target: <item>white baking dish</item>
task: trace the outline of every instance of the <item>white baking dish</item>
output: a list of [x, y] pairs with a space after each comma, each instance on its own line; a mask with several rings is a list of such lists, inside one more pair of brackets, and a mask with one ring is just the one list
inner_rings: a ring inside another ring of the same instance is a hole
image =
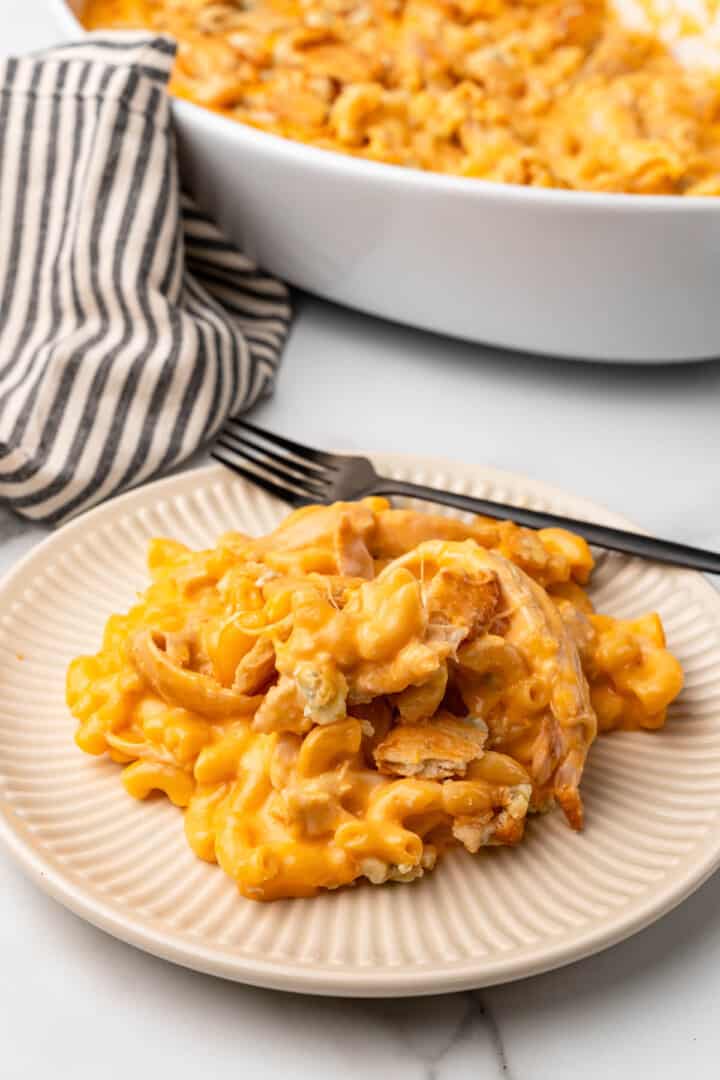
[[[614, 195], [525, 188], [453, 177], [369, 162], [291, 142], [231, 121], [183, 101], [173, 103], [185, 175], [196, 194], [220, 222], [263, 266], [297, 285], [340, 303], [405, 323], [480, 342], [559, 356], [618, 361], [675, 362], [720, 356], [720, 199]], [[50, 0], [66, 33], [77, 34], [83, 0]]]

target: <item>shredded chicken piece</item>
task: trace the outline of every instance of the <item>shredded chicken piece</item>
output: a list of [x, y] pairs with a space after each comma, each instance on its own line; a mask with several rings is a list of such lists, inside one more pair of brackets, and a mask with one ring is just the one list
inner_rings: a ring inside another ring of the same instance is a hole
[[265, 689], [275, 674], [275, 650], [272, 640], [268, 637], [260, 637], [238, 664], [232, 688], [236, 693], [247, 694], [258, 694]]
[[496, 574], [491, 571], [473, 576], [463, 569], [450, 566], [440, 568], [425, 591], [425, 600], [430, 621], [437, 624], [447, 623], [465, 628], [467, 639], [473, 638], [488, 626], [496, 612], [500, 601], [501, 593]]
[[392, 775], [430, 779], [444, 779], [454, 776], [464, 776], [470, 763], [481, 757], [488, 733], [487, 726], [480, 719], [469, 717], [463, 720], [451, 717], [447, 714], [440, 714], [423, 723], [397, 725], [375, 749], [374, 759], [380, 772]]
[[403, 509], [385, 509], [378, 513], [373, 540], [372, 553], [376, 559], [394, 559], [407, 553], [427, 540], [444, 540], [459, 541], [473, 539], [483, 546], [491, 546], [499, 540], [498, 525], [486, 519], [476, 518], [470, 523], [450, 517]]
[[339, 574], [352, 577], [370, 579], [374, 577], [375, 569], [373, 560], [366, 543], [367, 538], [374, 528], [374, 517], [368, 512], [367, 517], [342, 513], [336, 527], [334, 541]]
[[163, 636], [149, 631], [141, 631], [134, 637], [131, 647], [131, 656], [135, 667], [159, 695], [170, 704], [181, 706], [209, 717], [224, 718], [253, 712], [261, 703], [262, 697], [249, 696], [224, 687], [208, 676], [187, 670], [173, 663], [161, 647]]

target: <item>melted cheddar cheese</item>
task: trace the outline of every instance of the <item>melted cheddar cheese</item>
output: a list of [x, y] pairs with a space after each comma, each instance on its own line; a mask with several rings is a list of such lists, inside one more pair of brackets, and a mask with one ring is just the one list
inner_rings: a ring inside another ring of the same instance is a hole
[[187, 839], [199, 858], [218, 862], [249, 899], [308, 896], [357, 881], [411, 880], [430, 870], [444, 850], [459, 843], [472, 853], [487, 845], [519, 843], [527, 813], [559, 804], [572, 827], [582, 828], [583, 811], [579, 788], [586, 757], [599, 728], [658, 728], [683, 682], [680, 666], [667, 650], [657, 615], [623, 621], [595, 614], [585, 591], [593, 561], [584, 540], [560, 529], [529, 530], [479, 517], [472, 522], [392, 508], [382, 498], [297, 510], [266, 538], [227, 533], [214, 549], [196, 552], [168, 538], [151, 542], [149, 557], [152, 584], [128, 614], [110, 616], [99, 654], [75, 659], [67, 676], [67, 701], [79, 723], [76, 739], [82, 750], [122, 763], [125, 788], [138, 799], [158, 790], [184, 810]]

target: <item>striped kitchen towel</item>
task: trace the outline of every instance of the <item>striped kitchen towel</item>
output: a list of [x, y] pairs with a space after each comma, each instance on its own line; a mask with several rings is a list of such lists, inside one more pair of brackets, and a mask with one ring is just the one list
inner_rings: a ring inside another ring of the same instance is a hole
[[54, 523], [80, 512], [108, 496], [173, 467], [211, 439], [227, 418], [248, 408], [271, 389], [291, 317], [286, 286], [258, 271], [180, 191], [167, 85], [175, 50], [172, 40], [141, 33], [91, 35], [82, 42], [0, 64], [0, 498], [26, 517]]

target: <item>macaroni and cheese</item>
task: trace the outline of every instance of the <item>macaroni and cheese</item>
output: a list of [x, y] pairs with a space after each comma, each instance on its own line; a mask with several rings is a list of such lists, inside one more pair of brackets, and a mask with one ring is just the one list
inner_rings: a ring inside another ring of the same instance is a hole
[[180, 43], [171, 90], [176, 94], [263, 130], [313, 145], [392, 164], [517, 184], [613, 192], [718, 195], [720, 191], [720, 91], [707, 74], [685, 71], [656, 36], [624, 29], [601, 0], [186, 0], [88, 0], [83, 17], [87, 28], [144, 27], [173, 35]]
[[594, 563], [584, 539], [559, 529], [530, 530], [480, 517], [471, 522], [391, 507], [384, 498], [297, 510], [266, 538], [226, 533], [213, 549], [196, 552], [171, 539], [153, 540], [148, 557], [152, 583], [128, 614], [110, 616], [99, 654], [77, 658], [68, 670], [66, 699], [79, 724], [76, 739], [82, 750], [123, 764], [123, 785], [137, 799], [159, 790], [184, 811], [187, 840], [199, 858], [218, 862], [249, 899], [307, 896], [366, 878], [375, 883], [413, 880], [431, 869], [448, 846], [463, 845], [468, 851], [521, 841], [527, 814], [559, 805], [573, 829], [583, 827], [583, 809], [579, 789], [585, 760], [598, 729], [659, 728], [682, 685], [681, 666], [667, 650], [657, 615], [625, 621], [594, 613], [585, 589]]

